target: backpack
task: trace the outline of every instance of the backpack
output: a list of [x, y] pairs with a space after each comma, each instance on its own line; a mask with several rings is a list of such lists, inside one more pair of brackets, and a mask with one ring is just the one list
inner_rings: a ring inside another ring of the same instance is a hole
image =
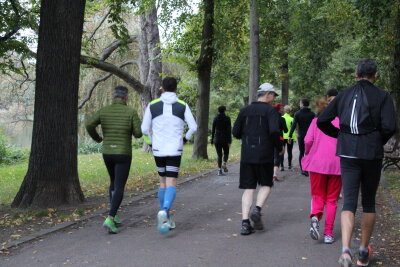
[[370, 108], [367, 96], [363, 87], [359, 84], [357, 84], [352, 92], [352, 93], [346, 95], [344, 102], [343, 108], [344, 108], [340, 117], [340, 128], [343, 132], [352, 134], [357, 135], [362, 135], [370, 133], [377, 130], [377, 126], [374, 122], [370, 112]]

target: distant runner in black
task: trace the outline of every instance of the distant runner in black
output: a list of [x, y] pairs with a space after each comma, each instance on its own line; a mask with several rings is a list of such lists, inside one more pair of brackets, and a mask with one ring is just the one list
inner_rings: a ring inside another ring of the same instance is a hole
[[232, 142], [231, 127], [231, 121], [230, 117], [225, 114], [226, 108], [225, 106], [220, 106], [218, 109], [219, 114], [215, 117], [213, 122], [212, 129], [212, 133], [211, 144], [215, 144], [216, 151], [218, 155], [218, 169], [219, 167], [218, 174], [219, 176], [224, 175], [223, 171], [228, 173], [227, 164], [229, 153], [229, 149]]
[[307, 176], [309, 176], [307, 172], [302, 170], [301, 161], [304, 155], [305, 147], [304, 143], [304, 139], [307, 133], [307, 131], [312, 121], [315, 117], [315, 113], [310, 110], [309, 105], [309, 100], [307, 99], [302, 99], [300, 102], [300, 110], [295, 113], [293, 123], [289, 133], [289, 142], [292, 142], [292, 139], [293, 133], [297, 126], [298, 124], [298, 144], [300, 153], [299, 156], [299, 162], [301, 170], [301, 174]]

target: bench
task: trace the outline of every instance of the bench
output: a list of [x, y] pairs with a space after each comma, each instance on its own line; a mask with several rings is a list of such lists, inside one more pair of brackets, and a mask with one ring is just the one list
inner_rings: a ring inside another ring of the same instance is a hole
[[400, 140], [393, 137], [387, 143], [384, 148], [384, 156], [382, 168], [384, 170], [391, 166], [398, 167], [396, 168], [400, 170], [400, 150], [399, 143]]

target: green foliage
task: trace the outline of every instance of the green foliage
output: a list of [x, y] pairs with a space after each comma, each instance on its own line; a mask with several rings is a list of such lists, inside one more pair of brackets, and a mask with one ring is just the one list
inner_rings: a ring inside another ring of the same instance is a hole
[[0, 61], [0, 73], [7, 74], [11, 72], [21, 73], [20, 68], [15, 62], [15, 54], [19, 54], [23, 57], [29, 57], [29, 45], [36, 41], [36, 37], [27, 35], [27, 31], [37, 31], [38, 27], [39, 13], [39, 7], [36, 1], [23, 2], [15, 0], [13, 1], [9, 1], [1, 0], [0, 3]]
[[18, 148], [10, 144], [8, 139], [4, 134], [2, 129], [0, 127], [0, 165], [5, 164], [13, 164], [21, 161], [26, 159], [28, 155], [28, 151]]
[[78, 144], [78, 154], [91, 154], [102, 153], [102, 144], [96, 142], [91, 139], [85, 139]]

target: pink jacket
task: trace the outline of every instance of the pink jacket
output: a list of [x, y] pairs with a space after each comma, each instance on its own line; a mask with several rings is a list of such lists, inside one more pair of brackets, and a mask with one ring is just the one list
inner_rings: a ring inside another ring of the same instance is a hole
[[[341, 175], [340, 166], [340, 158], [336, 155], [336, 151], [337, 139], [328, 136], [323, 133], [317, 126], [317, 118], [314, 118], [307, 132], [307, 134], [304, 140], [305, 144], [305, 155], [302, 159], [302, 167], [304, 171], [314, 172], [322, 174], [335, 175]], [[339, 119], [335, 118], [332, 122], [334, 126], [339, 127]]]

